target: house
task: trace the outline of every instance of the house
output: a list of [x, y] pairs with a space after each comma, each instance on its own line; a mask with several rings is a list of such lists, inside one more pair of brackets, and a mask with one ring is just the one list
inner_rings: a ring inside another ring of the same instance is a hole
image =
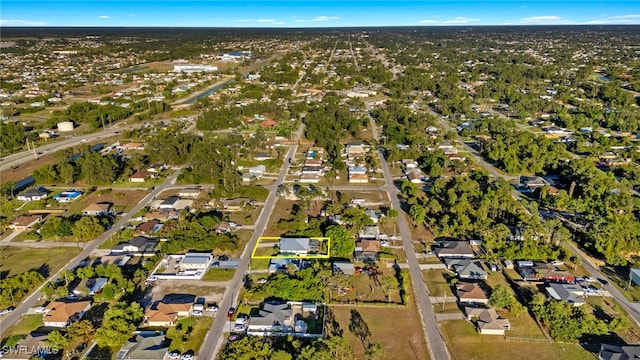
[[156, 173], [144, 170], [140, 170], [142, 171], [138, 171], [129, 177], [129, 182], [133, 182], [140, 183], [144, 182], [149, 178], [154, 178], [158, 175]]
[[377, 224], [382, 215], [378, 212], [374, 210], [370, 209], [366, 209], [368, 210], [365, 210], [365, 214], [372, 220], [374, 224]]
[[253, 334], [266, 336], [276, 332], [279, 333], [287, 333], [292, 332], [294, 324], [294, 318], [292, 308], [288, 303], [278, 304], [265, 303], [256, 315], [251, 315], [248, 321], [247, 332]]
[[48, 190], [42, 187], [38, 187], [26, 191], [22, 193], [17, 196], [17, 200], [22, 201], [38, 201], [46, 198], [48, 194]]
[[178, 194], [179, 198], [189, 198], [194, 199], [198, 197], [200, 195], [201, 191], [199, 189], [195, 189], [191, 188], [189, 189], [181, 189]]
[[91, 296], [98, 294], [102, 291], [103, 287], [107, 284], [109, 278], [100, 277], [87, 279], [82, 280], [72, 291], [75, 295], [80, 297]]
[[48, 334], [46, 333], [36, 332], [37, 330], [32, 332], [23, 339], [18, 342], [18, 344], [12, 347], [3, 346], [3, 353], [2, 360], [29, 360], [34, 358], [41, 359], [60, 359], [59, 353], [61, 349], [48, 345]]
[[517, 261], [518, 271], [524, 281], [543, 281], [562, 283], [574, 283], [575, 279], [573, 275], [568, 272], [563, 270], [561, 271], [557, 270], [555, 265], [538, 261]]
[[566, 302], [574, 306], [580, 306], [585, 304], [584, 295], [584, 291], [582, 287], [576, 284], [569, 284], [551, 283], [545, 289], [548, 295], [554, 299], [557, 300]]
[[354, 252], [354, 256], [355, 260], [360, 261], [369, 262], [373, 262], [377, 261], [379, 249], [381, 244], [380, 240], [361, 240], [356, 243], [356, 247]]
[[439, 247], [434, 249], [436, 256], [440, 258], [474, 258], [475, 254], [468, 242], [464, 241], [441, 241]]
[[146, 326], [173, 326], [179, 317], [183, 317], [190, 316], [195, 298], [195, 296], [186, 294], [168, 294], [163, 297], [163, 299], [154, 303], [146, 310], [144, 319]]
[[549, 185], [549, 182], [543, 178], [538, 176], [520, 176], [520, 181], [522, 185], [532, 191]]
[[63, 328], [76, 321], [80, 320], [89, 309], [91, 305], [89, 301], [65, 302], [59, 301], [55, 301], [46, 306], [46, 312], [43, 318], [43, 324], [47, 327], [52, 327]]
[[93, 203], [89, 205], [82, 211], [83, 215], [94, 216], [103, 216], [111, 214], [110, 209], [112, 205], [111, 203]]
[[476, 318], [477, 322], [477, 325], [482, 335], [503, 335], [504, 337], [505, 330], [510, 330], [511, 326], [509, 320], [500, 318], [495, 309], [493, 308], [479, 308], [465, 307], [465, 313], [470, 321]]
[[406, 173], [406, 178], [412, 183], [417, 184], [421, 184], [422, 182], [422, 176], [419, 172], [415, 171], [411, 171], [411, 172]]
[[43, 215], [22, 215], [11, 221], [9, 228], [13, 229], [17, 231], [25, 231], [32, 228], [35, 224], [39, 222], [43, 219]]
[[369, 181], [369, 179], [367, 175], [365, 174], [353, 174], [349, 173], [348, 178], [349, 183], [368, 183]]
[[138, 236], [126, 242], [118, 244], [112, 247], [111, 252], [114, 253], [136, 253], [145, 254], [143, 253], [153, 254], [156, 248], [159, 243], [159, 240], [142, 236]]
[[144, 150], [145, 148], [145, 144], [143, 143], [132, 142], [123, 145], [120, 147], [124, 150]]
[[338, 273], [348, 275], [353, 275], [355, 271], [355, 269], [354, 264], [349, 261], [334, 261], [332, 266], [334, 275]]
[[262, 161], [269, 160], [273, 158], [270, 153], [264, 152], [258, 152], [254, 158], [254, 159], [258, 161]]
[[483, 268], [480, 261], [468, 259], [468, 258], [461, 259], [459, 258], [445, 258], [445, 263], [448, 268], [453, 270], [457, 275], [461, 279], [486, 280], [488, 276], [487, 272]]
[[358, 235], [358, 239], [361, 240], [377, 240], [380, 233], [378, 226], [374, 225], [370, 226], [363, 226]]
[[179, 200], [179, 196], [170, 196], [160, 202], [159, 207], [159, 209], [174, 209], [176, 204]]
[[299, 182], [304, 183], [319, 183], [320, 181], [320, 175], [314, 174], [301, 174], [299, 178]]
[[367, 168], [363, 166], [352, 166], [348, 168], [349, 175], [362, 174], [366, 174], [367, 170]]
[[251, 168], [247, 171], [252, 174], [261, 176], [265, 174], [266, 172], [266, 166], [264, 165], [258, 165], [256, 166]]
[[160, 360], [164, 358], [169, 349], [168, 344], [165, 340], [165, 336], [163, 332], [159, 331], [136, 331], [133, 336], [118, 352], [116, 356], [116, 360]]
[[281, 254], [300, 255], [306, 255], [312, 252], [317, 252], [319, 243], [317, 240], [313, 240], [307, 237], [303, 237], [301, 238], [281, 238], [279, 244], [280, 252]]
[[215, 231], [218, 233], [228, 234], [232, 232], [234, 230], [241, 228], [241, 226], [234, 222], [222, 221], [215, 227]]
[[456, 295], [460, 303], [467, 304], [488, 304], [489, 300], [487, 294], [483, 288], [480, 283], [472, 282], [465, 282], [461, 281], [461, 282], [456, 283]]
[[160, 220], [156, 219], [152, 219], [152, 220], [147, 221], [136, 226], [136, 231], [142, 234], [149, 234], [154, 233], [156, 232], [162, 228], [164, 224], [161, 223]]
[[640, 269], [638, 268], [631, 268], [630, 271], [630, 281], [634, 283], [636, 285], [640, 285]]
[[181, 261], [179, 265], [181, 271], [204, 271], [208, 269], [213, 259], [213, 255], [209, 253], [198, 253], [188, 252]]
[[230, 199], [223, 199], [222, 202], [223, 209], [230, 212], [239, 211], [243, 210], [243, 208], [246, 204], [250, 204], [252, 201], [248, 198], [234, 198]]
[[599, 353], [599, 360], [625, 360], [640, 359], [640, 345], [616, 345], [602, 344]]
[[465, 156], [457, 154], [449, 153], [444, 155], [451, 161], [456, 161], [465, 162], [467, 158]]
[[266, 119], [268, 120], [263, 121], [260, 123], [259, 124], [260, 127], [264, 128], [268, 128], [277, 127], [279, 123], [270, 119]]
[[405, 169], [414, 169], [418, 168], [418, 163], [413, 159], [401, 159], [402, 163], [405, 167]]
[[345, 149], [345, 153], [348, 155], [361, 155], [367, 152], [367, 148], [366, 145], [362, 142], [354, 141], [356, 142], [351, 142], [347, 143]]
[[60, 203], [68, 203], [76, 199], [82, 195], [82, 193], [78, 191], [72, 190], [68, 190], [70, 191], [65, 191], [55, 195], [53, 198]]

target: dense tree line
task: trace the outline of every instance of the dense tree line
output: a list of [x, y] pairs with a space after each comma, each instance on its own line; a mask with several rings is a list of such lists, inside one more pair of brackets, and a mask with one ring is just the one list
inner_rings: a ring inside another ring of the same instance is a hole
[[55, 164], [46, 164], [37, 169], [33, 175], [37, 183], [42, 184], [52, 184], [61, 183], [70, 185], [79, 180], [81, 180], [90, 185], [105, 185], [110, 184], [117, 180], [119, 177], [125, 180], [134, 172], [121, 157], [119, 162], [114, 156], [108, 155], [104, 156], [97, 152], [86, 151], [77, 157], [71, 158], [64, 158]]
[[214, 229], [216, 225], [220, 223], [220, 218], [214, 215], [205, 215], [197, 217], [192, 216], [176, 221], [170, 221], [164, 226], [160, 235], [171, 238], [171, 241], [161, 243], [161, 251], [166, 254], [171, 253], [178, 253], [190, 250], [202, 251], [214, 249], [228, 251], [236, 251], [239, 247], [239, 240], [235, 235], [221, 234], [217, 233]]
[[[353, 350], [343, 337], [339, 336], [332, 336], [319, 340], [314, 340], [302, 338], [286, 337], [244, 337], [236, 341], [229, 342], [220, 353], [219, 359], [232, 360], [243, 360], [247, 359], [258, 360], [350, 360], [354, 358]], [[368, 358], [373, 360], [376, 358]]]
[[41, 284], [45, 279], [43, 275], [36, 271], [28, 271], [23, 273], [3, 278], [0, 282], [0, 308], [6, 308], [10, 306], [15, 306], [19, 305], [22, 299]]

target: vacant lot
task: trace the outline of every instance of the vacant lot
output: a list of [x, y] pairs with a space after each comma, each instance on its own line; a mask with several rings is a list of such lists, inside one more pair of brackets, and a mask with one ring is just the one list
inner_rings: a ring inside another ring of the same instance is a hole
[[262, 236], [279, 236], [285, 233], [285, 231], [279, 229], [278, 222], [284, 219], [288, 219], [292, 217], [292, 210], [294, 206], [296, 206], [297, 202], [292, 200], [278, 199], [268, 222], [269, 225], [263, 234], [259, 234]]
[[407, 307], [403, 308], [335, 306], [330, 306], [327, 317], [327, 326], [331, 329], [333, 324], [330, 320], [334, 315], [337, 329], [343, 333], [343, 337], [349, 342], [354, 351], [356, 359], [364, 359], [364, 348], [361, 341], [349, 329], [352, 310], [356, 310], [367, 325], [371, 333], [369, 341], [381, 344], [384, 349], [384, 359], [410, 359], [420, 360], [429, 359], [428, 350], [425, 343], [424, 334], [415, 305], [411, 300]]
[[226, 289], [226, 282], [215, 283], [211, 282], [196, 280], [158, 280], [153, 287], [153, 300], [159, 300], [168, 294], [188, 294], [205, 298], [206, 302], [221, 302]]
[[166, 335], [167, 339], [171, 339], [171, 344], [169, 348], [169, 351], [177, 350], [183, 353], [190, 350], [195, 352], [197, 354], [203, 342], [205, 337], [213, 322], [213, 318], [209, 317], [189, 317], [177, 321], [176, 326], [169, 328]]
[[596, 359], [595, 355], [585, 350], [579, 344], [555, 344], [544, 341], [509, 341], [500, 336], [480, 335], [472, 324], [465, 320], [451, 320], [439, 322], [441, 329], [454, 359], [501, 360], [517, 359], [521, 360], [556, 359]]
[[423, 275], [428, 288], [430, 292], [431, 296], [452, 296], [454, 295], [451, 289], [451, 285], [449, 283], [450, 278], [454, 277], [454, 274], [452, 272], [442, 269], [438, 269], [434, 270], [423, 270]]
[[43, 274], [47, 276], [56, 272], [71, 259], [79, 253], [78, 249], [73, 247], [36, 249], [16, 247], [2, 247], [0, 250], [0, 271], [2, 278], [21, 273], [30, 270], [41, 270]]
[[121, 190], [101, 191], [99, 190], [86, 196], [82, 196], [70, 204], [68, 210], [69, 213], [78, 213], [85, 209], [89, 205], [93, 203], [109, 203], [113, 204], [111, 209], [119, 213], [123, 212], [127, 212], [131, 209], [143, 198], [149, 193], [149, 190]]

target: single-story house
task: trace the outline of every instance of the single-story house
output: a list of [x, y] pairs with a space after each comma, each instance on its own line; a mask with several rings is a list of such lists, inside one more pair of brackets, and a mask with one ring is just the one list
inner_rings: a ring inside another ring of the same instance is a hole
[[161, 201], [159, 205], [159, 209], [174, 209], [176, 204], [179, 200], [179, 196], [170, 196]]
[[459, 258], [445, 258], [445, 263], [448, 268], [453, 270], [457, 275], [460, 279], [483, 280], [487, 279], [488, 273], [484, 269], [479, 261], [466, 258], [461, 259]]
[[89, 205], [82, 211], [83, 215], [96, 216], [100, 216], [109, 215], [110, 213], [110, 209], [112, 205], [111, 203], [93, 203]]
[[181, 198], [189, 198], [194, 199], [198, 197], [200, 195], [201, 191], [197, 189], [181, 189], [179, 192], [178, 196]]
[[109, 279], [103, 277], [94, 278], [86, 279], [82, 280], [72, 291], [76, 296], [84, 297], [85, 296], [92, 296], [100, 293], [105, 285], [106, 285]]
[[268, 160], [272, 159], [272, 155], [266, 152], [258, 152], [254, 158], [255, 160], [260, 161]]
[[496, 308], [479, 308], [465, 307], [465, 312], [468, 320], [477, 319], [477, 325], [482, 335], [504, 335], [505, 330], [510, 330], [511, 326], [509, 320], [500, 318], [495, 309]]
[[195, 299], [195, 296], [182, 294], [168, 294], [161, 300], [154, 303], [146, 310], [144, 319], [146, 326], [173, 326], [179, 317], [183, 317], [190, 316]]
[[261, 176], [265, 174], [267, 169], [265, 165], [258, 165], [254, 167], [253, 167], [248, 170], [250, 174], [255, 174], [253, 175]]
[[299, 182], [304, 183], [319, 183], [320, 181], [320, 177], [322, 176], [315, 174], [301, 174], [299, 178]]
[[353, 174], [349, 173], [348, 178], [349, 183], [368, 183], [369, 181], [368, 175], [364, 174]]
[[419, 173], [415, 171], [411, 171], [411, 172], [406, 173], [406, 178], [412, 183], [417, 184], [421, 184], [422, 182], [422, 175]]
[[345, 149], [345, 153], [349, 155], [349, 154], [353, 155], [364, 154], [367, 150], [367, 149], [366, 145], [362, 142], [354, 141], [355, 142], [350, 142], [346, 144]]
[[353, 275], [355, 271], [355, 269], [354, 264], [349, 261], [334, 261], [333, 264], [333, 270], [334, 274], [337, 273], [341, 273], [347, 275]]
[[158, 360], [163, 359], [168, 351], [168, 344], [165, 340], [165, 336], [163, 332], [153, 331], [136, 331], [133, 336], [118, 352], [116, 356], [116, 360]]
[[604, 360], [631, 360], [640, 358], [640, 345], [618, 345], [602, 344], [599, 353], [599, 359]]
[[9, 225], [10, 228], [19, 231], [25, 231], [32, 228], [35, 224], [39, 222], [43, 219], [43, 215], [23, 215], [18, 217], [11, 221]]
[[433, 250], [437, 257], [442, 258], [450, 257], [453, 258], [474, 258], [475, 254], [469, 243], [465, 241], [442, 241], [438, 244], [441, 245]]
[[90, 301], [65, 302], [59, 301], [55, 301], [46, 306], [46, 312], [43, 318], [43, 324], [47, 327], [53, 327], [64, 328], [72, 323], [81, 319], [91, 306]]
[[358, 239], [361, 240], [377, 240], [380, 233], [378, 226], [374, 225], [370, 225], [372, 226], [363, 226], [358, 235]]
[[415, 169], [418, 167], [418, 163], [413, 159], [402, 159], [402, 163], [405, 167], [405, 169]]
[[367, 209], [366, 211], [365, 209], [365, 214], [372, 220], [374, 224], [377, 224], [379, 220], [382, 216], [383, 215], [376, 211], [371, 209]]
[[17, 345], [13, 347], [4, 347], [4, 350], [2, 358], [4, 360], [29, 360], [34, 358], [34, 356], [40, 356], [37, 358], [48, 359], [60, 359], [61, 357], [57, 355], [61, 350], [48, 344], [48, 334], [43, 332], [37, 332], [38, 330], [32, 332], [23, 339], [19, 341]]
[[354, 258], [358, 261], [373, 262], [377, 261], [379, 249], [381, 244], [380, 240], [361, 240], [356, 243], [356, 247], [354, 253]]
[[67, 203], [72, 201], [76, 199], [82, 195], [82, 192], [73, 190], [68, 190], [70, 191], [65, 191], [55, 195], [55, 196], [52, 197], [57, 201], [61, 203]]
[[523, 186], [530, 190], [533, 190], [544, 187], [549, 185], [549, 182], [543, 178], [538, 176], [520, 176], [520, 181]]
[[48, 190], [42, 187], [38, 187], [26, 191], [22, 193], [17, 196], [17, 200], [22, 201], [36, 201], [44, 199], [48, 196]]
[[257, 335], [261, 335], [266, 336], [272, 333], [285, 333], [292, 332], [294, 327], [295, 321], [291, 305], [287, 303], [281, 304], [264, 303], [262, 307], [256, 315], [250, 315], [248, 323], [247, 332]]
[[122, 145], [121, 148], [124, 150], [143, 150], [145, 149], [145, 145], [144, 143], [140, 143], [133, 142]]
[[228, 260], [217, 260], [213, 261], [212, 266], [213, 267], [223, 269], [237, 269], [240, 263], [240, 259], [230, 259]]
[[112, 247], [111, 252], [114, 253], [154, 253], [156, 248], [159, 243], [158, 239], [149, 238], [142, 236], [137, 236], [127, 242], [118, 244]]
[[456, 284], [456, 295], [460, 303], [473, 304], [488, 304], [489, 300], [487, 294], [483, 288], [480, 283], [474, 282], [467, 282], [461, 281]]
[[319, 242], [317, 240], [313, 240], [307, 237], [302, 237], [298, 238], [281, 238], [279, 243], [280, 253], [282, 254], [305, 255], [309, 253], [318, 251]]
[[139, 171], [138, 171], [129, 177], [129, 182], [135, 182], [140, 183], [144, 182], [149, 178], [154, 178], [158, 175], [154, 172], [143, 170]]
[[349, 167], [348, 170], [349, 175], [362, 174], [366, 174], [367, 172], [367, 168], [363, 166], [351, 166], [353, 167]]
[[310, 175], [323, 176], [324, 174], [324, 170], [322, 166], [304, 166], [301, 170], [301, 174], [304, 175]]
[[179, 265], [181, 271], [204, 271], [208, 269], [213, 259], [213, 255], [209, 253], [200, 253], [188, 252], [181, 261]]
[[233, 198], [231, 199], [223, 199], [222, 202], [223, 209], [230, 212], [237, 211], [241, 211], [245, 205], [251, 203], [251, 200], [248, 198]]
[[147, 234], [154, 233], [161, 229], [162, 228], [164, 224], [161, 223], [160, 220], [156, 219], [152, 219], [152, 220], [147, 221], [136, 226], [136, 231], [143, 234]]
[[574, 306], [580, 306], [585, 304], [584, 296], [584, 292], [583, 288], [579, 285], [575, 284], [569, 284], [551, 283], [545, 289], [548, 295], [554, 299], [557, 300], [566, 302]]

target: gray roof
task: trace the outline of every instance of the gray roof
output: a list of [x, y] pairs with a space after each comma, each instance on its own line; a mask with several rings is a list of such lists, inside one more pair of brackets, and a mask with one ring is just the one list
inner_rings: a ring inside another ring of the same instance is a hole
[[605, 360], [627, 360], [636, 359], [640, 358], [640, 345], [633, 345], [621, 346], [605, 344], [601, 344], [601, 348], [599, 353], [600, 359]]
[[187, 253], [183, 259], [182, 262], [184, 264], [205, 264], [212, 260], [212, 256], [210, 254], [202, 253], [204, 254], [198, 253]]
[[158, 240], [145, 237], [141, 236], [138, 236], [128, 241], [129, 246], [130, 245], [135, 246], [142, 250], [142, 249], [146, 250], [150, 247], [152, 248], [148, 250], [153, 250], [155, 247], [159, 242]]
[[20, 194], [21, 196], [28, 197], [39, 196], [43, 196], [48, 194], [48, 192], [46, 189], [42, 188], [32, 188], [34, 189], [27, 190]]
[[343, 273], [347, 275], [351, 275], [354, 274], [355, 268], [354, 264], [348, 261], [334, 261], [333, 264], [334, 269], [338, 269], [339, 270]]
[[169, 196], [161, 202], [161, 205], [174, 205], [179, 199], [179, 197], [177, 196]]
[[439, 257], [475, 257], [475, 254], [469, 243], [465, 241], [444, 241], [440, 243], [440, 247], [434, 249], [435, 254]]
[[254, 315], [250, 317], [249, 321], [251, 325], [262, 326], [285, 325], [285, 320], [289, 321], [292, 316], [292, 310], [288, 303], [282, 304], [270, 304], [266, 303], [260, 311], [258, 315]]
[[487, 279], [487, 273], [482, 267], [480, 261], [472, 261], [467, 259], [463, 259], [458, 263], [452, 265], [455, 271], [460, 278], [479, 279]]
[[584, 291], [581, 286], [574, 284], [570, 284], [550, 283], [546, 290], [549, 295], [553, 298], [557, 300], [561, 300], [571, 304], [577, 306], [585, 304], [585, 300], [581, 296], [576, 294], [584, 294]]
[[280, 252], [300, 252], [307, 251], [309, 247], [310, 240], [307, 236], [306, 238], [280, 238]]
[[116, 357], [116, 360], [158, 360], [163, 359], [168, 350], [168, 346], [163, 346], [163, 342], [165, 337], [162, 332], [148, 331], [143, 331], [141, 332], [136, 332], [133, 338], [121, 348]]

